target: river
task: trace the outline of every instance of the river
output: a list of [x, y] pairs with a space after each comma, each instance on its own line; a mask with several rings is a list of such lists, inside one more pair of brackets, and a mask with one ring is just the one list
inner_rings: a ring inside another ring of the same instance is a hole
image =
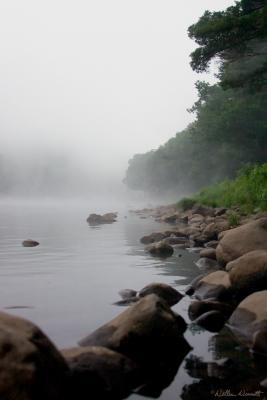
[[[60, 349], [75, 346], [79, 340], [121, 312], [123, 308], [112, 304], [120, 299], [118, 293], [121, 289], [130, 288], [139, 290], [150, 282], [164, 282], [183, 292], [186, 286], [200, 272], [194, 263], [197, 256], [184, 250], [176, 250], [172, 257], [164, 261], [148, 255], [140, 241], [141, 236], [164, 227], [151, 218], [142, 219], [128, 211], [126, 206], [110, 204], [106, 207], [100, 202], [62, 200], [52, 201], [18, 201], [10, 200], [0, 202], [0, 302], [2, 310], [27, 318], [38, 324]], [[231, 353], [240, 351], [229, 338], [229, 334], [212, 334], [192, 326], [186, 333], [186, 337], [193, 349], [187, 356], [170, 386], [162, 391], [160, 400], [178, 400], [185, 389], [185, 385], [192, 388], [199, 381], [202, 369], [206, 371], [208, 362], [225, 357], [225, 351], [221, 349], [220, 343], [225, 340], [230, 343]], [[119, 211], [118, 223], [91, 227], [87, 224], [86, 219], [89, 213]], [[173, 308], [189, 322], [187, 315], [188, 297]], [[29, 237], [41, 243], [36, 248], [23, 248], [22, 241]], [[132, 394], [128, 399], [139, 400], [144, 396]], [[246, 351], [244, 355], [246, 360], [249, 356]], [[201, 365], [199, 369], [199, 361], [207, 364]]]

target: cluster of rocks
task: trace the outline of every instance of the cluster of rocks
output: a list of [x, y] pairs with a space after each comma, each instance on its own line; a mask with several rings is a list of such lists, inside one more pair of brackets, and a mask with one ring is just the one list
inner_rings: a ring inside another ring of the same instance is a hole
[[146, 287], [138, 294], [138, 302], [128, 308], [111, 321], [101, 327], [80, 341], [78, 346], [68, 349], [58, 350], [45, 334], [38, 327], [26, 320], [0, 312], [0, 398], [7, 400], [67, 400], [87, 398], [120, 399], [127, 397], [131, 392], [148, 393], [153, 389], [153, 395], [159, 396], [161, 392], [173, 379], [179, 367], [185, 356], [191, 349], [183, 335], [186, 329], [186, 324], [182, 317], [172, 311], [170, 305], [180, 300], [182, 296], [174, 289], [166, 285], [154, 284]]
[[185, 212], [178, 211], [175, 206], [157, 209], [152, 212], [147, 210], [141, 212], [151, 215], [159, 221], [172, 224], [172, 229], [167, 231], [153, 233], [140, 239], [143, 244], [150, 244], [147, 250], [156, 255], [155, 249], [159, 249], [165, 246], [193, 249], [198, 248], [200, 258], [196, 263], [202, 273], [189, 286], [186, 293], [194, 298], [188, 310], [190, 318], [197, 324], [208, 330], [216, 332], [226, 325], [230, 328], [240, 341], [254, 351], [267, 355], [267, 213], [259, 213], [250, 216], [238, 215], [239, 226], [235, 227], [231, 226], [229, 217], [233, 211], [225, 208], [212, 208], [196, 204], [193, 208]]
[[117, 212], [110, 212], [102, 215], [93, 213], [92, 215], [91, 213], [87, 219], [87, 222], [91, 225], [109, 224], [117, 221]]

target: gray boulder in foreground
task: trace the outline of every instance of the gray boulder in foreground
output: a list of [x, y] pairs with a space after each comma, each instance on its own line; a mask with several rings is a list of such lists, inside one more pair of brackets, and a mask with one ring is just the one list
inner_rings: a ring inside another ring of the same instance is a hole
[[152, 294], [143, 298], [135, 304], [131, 306], [112, 320], [95, 331], [78, 343], [82, 346], [103, 346], [120, 353], [142, 364], [152, 363], [156, 361], [160, 361], [162, 357], [165, 357], [172, 352], [180, 351], [181, 356], [181, 361], [188, 351], [190, 347], [182, 335], [186, 329], [186, 324], [183, 318], [173, 312], [167, 304], [167, 303], [154, 294]]
[[66, 377], [69, 371], [68, 367], [63, 357], [44, 333], [34, 324], [26, 320], [1, 312], [0, 313], [0, 399], [9, 400], [62, 400], [66, 399]]
[[137, 365], [131, 360], [123, 355], [103, 347], [98, 347], [79, 347], [61, 350], [61, 352], [69, 366], [70, 370], [70, 394], [69, 398], [76, 399], [92, 398], [93, 399], [106, 399], [115, 398], [119, 399], [124, 398], [130, 394], [131, 390], [135, 388], [139, 382], [139, 375]]
[[231, 316], [228, 322], [229, 327], [241, 342], [253, 350], [253, 351], [267, 355], [267, 290], [255, 292], [244, 299], [238, 306]]

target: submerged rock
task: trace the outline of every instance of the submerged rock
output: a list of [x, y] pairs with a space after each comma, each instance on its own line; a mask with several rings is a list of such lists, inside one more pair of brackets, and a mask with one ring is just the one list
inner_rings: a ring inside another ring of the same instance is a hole
[[26, 239], [28, 240], [24, 240], [22, 243], [23, 247], [35, 247], [39, 245], [40, 243], [36, 241], [31, 239]]
[[201, 258], [195, 262], [195, 264], [200, 270], [201, 271], [206, 272], [210, 272], [215, 271], [219, 269], [219, 266], [216, 260], [210, 258], [204, 257]]
[[139, 295], [139, 297], [144, 297], [151, 294], [155, 294], [156, 295], [160, 298], [166, 301], [169, 306], [172, 306], [180, 301], [183, 297], [183, 295], [175, 289], [173, 288], [169, 285], [162, 283], [151, 283], [140, 290]]
[[131, 391], [136, 387], [140, 380], [137, 365], [131, 360], [123, 355], [103, 347], [79, 347], [62, 350], [62, 354], [69, 366], [70, 370], [70, 398], [76, 399], [79, 398], [92, 398], [97, 399], [124, 398], [129, 395]]
[[124, 289], [119, 291], [119, 294], [123, 300], [131, 299], [132, 298], [136, 297], [137, 293], [137, 291], [132, 289]]
[[161, 241], [162, 240], [166, 237], [166, 234], [161, 232], [155, 232], [151, 234], [143, 237], [140, 240], [141, 243], [145, 244], [149, 244]]
[[14, 399], [19, 400], [62, 400], [66, 399], [66, 382], [69, 369], [63, 357], [44, 333], [35, 325], [24, 319], [0, 312], [0, 398], [8, 400]]
[[146, 249], [151, 255], [156, 256], [163, 257], [163, 258], [172, 256], [174, 250], [172, 246], [168, 244], [163, 241], [161, 241], [154, 244], [152, 244], [146, 247]]
[[188, 344], [182, 335], [186, 329], [186, 324], [183, 318], [173, 312], [167, 304], [167, 303], [154, 294], [145, 297], [109, 322], [101, 327], [78, 343], [82, 346], [103, 346], [120, 353], [134, 360], [143, 364], [149, 364], [158, 361], [178, 348], [182, 358], [189, 348]]

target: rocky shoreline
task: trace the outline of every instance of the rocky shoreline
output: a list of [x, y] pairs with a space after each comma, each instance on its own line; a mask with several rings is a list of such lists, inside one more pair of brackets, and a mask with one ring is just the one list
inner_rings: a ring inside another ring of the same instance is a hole
[[[173, 380], [181, 364], [191, 348], [185, 337], [187, 325], [183, 318], [171, 309], [187, 295], [191, 300], [188, 310], [189, 317], [194, 324], [211, 332], [220, 332], [225, 325], [232, 331], [238, 341], [252, 351], [255, 357], [266, 357], [267, 353], [267, 213], [256, 213], [250, 216], [238, 215], [238, 226], [231, 226], [233, 210], [215, 209], [196, 204], [192, 209], [180, 211], [174, 206], [170, 206], [134, 211], [140, 218], [152, 218], [169, 225], [169, 229], [152, 233], [140, 239], [148, 252], [155, 257], [171, 257], [175, 248], [196, 252], [201, 256], [196, 263], [201, 273], [187, 288], [184, 295], [168, 285], [160, 283], [152, 283], [138, 291], [127, 289], [120, 292], [122, 300], [116, 304], [128, 307], [112, 320], [79, 341], [77, 347], [59, 350], [37, 326], [26, 320], [0, 312], [0, 398], [4, 400], [64, 400], [88, 398], [123, 399], [133, 393], [156, 398]], [[212, 388], [214, 383], [210, 374], [229, 367], [228, 359], [222, 363], [206, 364], [208, 380]], [[267, 385], [266, 374], [263, 369], [257, 378], [253, 377], [253, 383], [264, 395]], [[103, 220], [93, 214], [89, 223], [115, 223], [116, 214], [110, 212]], [[194, 384], [197, 393], [201, 389], [202, 381]], [[193, 398], [190, 393], [184, 393], [184, 398]]]

